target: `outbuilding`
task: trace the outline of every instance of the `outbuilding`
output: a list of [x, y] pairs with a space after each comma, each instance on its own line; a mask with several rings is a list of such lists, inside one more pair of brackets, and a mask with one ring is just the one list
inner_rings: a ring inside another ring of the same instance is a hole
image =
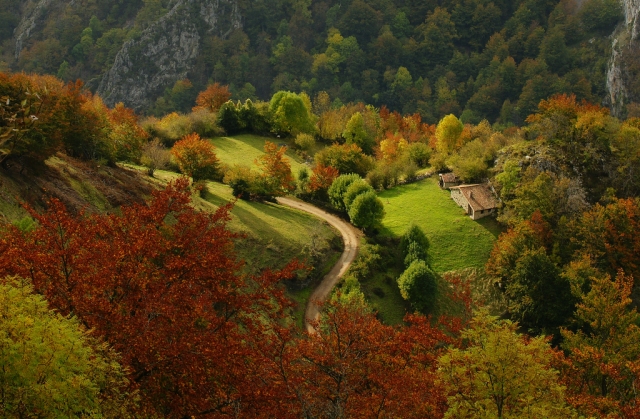
[[439, 184], [440, 188], [445, 189], [450, 189], [451, 187], [459, 185], [460, 183], [454, 173], [443, 173], [439, 174]]

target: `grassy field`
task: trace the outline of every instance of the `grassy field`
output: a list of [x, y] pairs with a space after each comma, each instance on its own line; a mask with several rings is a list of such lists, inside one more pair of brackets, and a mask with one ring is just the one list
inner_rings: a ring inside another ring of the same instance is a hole
[[383, 223], [382, 235], [400, 237], [407, 229], [412, 222], [421, 227], [430, 240], [430, 250], [433, 268], [439, 273], [473, 267], [484, 267], [494, 243], [501, 230], [493, 218], [486, 218], [479, 221], [473, 221], [451, 200], [449, 191], [441, 190], [433, 177], [419, 182], [401, 186], [381, 192], [379, 196], [383, 202], [386, 213]]
[[216, 153], [221, 162], [228, 165], [232, 165], [237, 164], [242, 165], [255, 166], [254, 160], [263, 154], [265, 141], [275, 142], [277, 144], [287, 144], [289, 147], [285, 155], [289, 158], [293, 174], [297, 175], [299, 169], [304, 166], [303, 161], [293, 152], [290, 141], [282, 139], [262, 137], [248, 134], [231, 137], [219, 137], [209, 140], [216, 146]]

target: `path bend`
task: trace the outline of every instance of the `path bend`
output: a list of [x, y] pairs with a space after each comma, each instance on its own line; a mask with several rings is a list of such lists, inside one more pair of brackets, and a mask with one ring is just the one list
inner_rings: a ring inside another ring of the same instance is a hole
[[329, 296], [333, 288], [343, 276], [357, 255], [360, 242], [360, 231], [345, 221], [319, 208], [308, 203], [285, 197], [279, 197], [276, 201], [280, 204], [309, 213], [328, 222], [332, 226], [336, 228], [342, 236], [344, 244], [344, 250], [339, 260], [333, 267], [330, 272], [325, 275], [321, 282], [312, 293], [307, 304], [305, 312], [305, 325], [307, 332], [314, 333], [315, 331], [309, 320], [318, 320], [320, 315], [318, 303], [324, 303]]

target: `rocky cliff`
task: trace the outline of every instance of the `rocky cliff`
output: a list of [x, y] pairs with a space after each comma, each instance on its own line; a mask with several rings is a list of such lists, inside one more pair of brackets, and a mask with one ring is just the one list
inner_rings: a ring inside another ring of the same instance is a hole
[[214, 34], [224, 37], [233, 29], [240, 28], [242, 24], [238, 6], [238, 0], [179, 0], [166, 15], [148, 28], [137, 38], [126, 42], [116, 57], [114, 64], [102, 79], [98, 88], [98, 92], [110, 107], [121, 101], [127, 106], [139, 111], [148, 106], [165, 88], [174, 84], [177, 80], [184, 79], [192, 68], [201, 48], [201, 39], [209, 34]]
[[26, 3], [24, 12], [20, 21], [14, 32], [15, 40], [15, 44], [14, 57], [17, 59], [22, 51], [24, 41], [31, 36], [32, 32], [36, 29], [37, 23], [43, 18], [46, 13], [47, 9], [54, 0], [39, 0]]
[[635, 92], [632, 86], [634, 83], [635, 73], [633, 60], [637, 58], [638, 51], [640, 51], [640, 41], [638, 38], [640, 31], [640, 0], [622, 0], [625, 17], [624, 21], [616, 30], [612, 36], [612, 53], [607, 74], [607, 89], [610, 95], [606, 100], [611, 107], [613, 114], [619, 116], [623, 114], [627, 103], [640, 100], [637, 96], [640, 92]]

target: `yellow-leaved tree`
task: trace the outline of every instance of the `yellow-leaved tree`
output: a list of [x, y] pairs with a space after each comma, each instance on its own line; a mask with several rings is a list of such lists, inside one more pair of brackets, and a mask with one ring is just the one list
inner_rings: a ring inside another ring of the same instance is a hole
[[463, 340], [467, 342], [466, 349], [452, 348], [439, 359], [440, 378], [448, 390], [448, 409], [444, 418], [529, 418], [566, 419], [576, 417], [575, 413], [565, 402], [564, 387], [558, 382], [558, 372], [551, 365], [554, 355], [544, 337], [526, 338], [516, 332], [517, 324], [506, 320], [502, 321], [484, 311], [479, 311], [475, 315], [468, 328], [462, 332]]

